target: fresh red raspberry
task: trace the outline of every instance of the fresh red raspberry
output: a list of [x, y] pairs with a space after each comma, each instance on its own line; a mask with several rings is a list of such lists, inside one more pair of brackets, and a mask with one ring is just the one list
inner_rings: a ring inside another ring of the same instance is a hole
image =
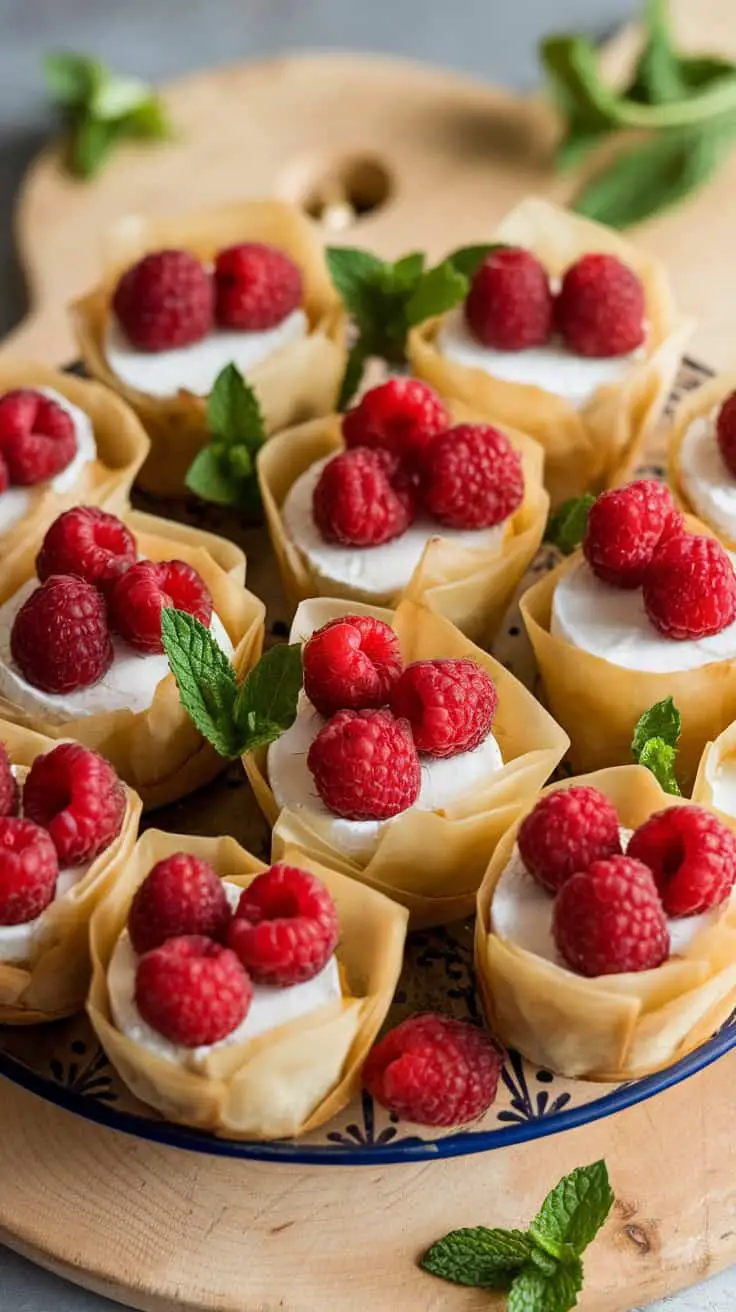
[[571, 969], [587, 977], [642, 971], [658, 967], [669, 957], [670, 943], [667, 921], [652, 873], [643, 863], [628, 856], [618, 855], [606, 860], [595, 860], [586, 871], [578, 871], [563, 884], [556, 896], [553, 912], [553, 934], [560, 953]]
[[0, 742], [0, 817], [17, 815], [19, 809], [20, 791], [17, 781], [14, 775], [7, 749], [4, 744]]
[[587, 254], [566, 270], [555, 306], [555, 320], [568, 348], [577, 354], [588, 357], [610, 357], [628, 354], [644, 343], [646, 306], [643, 286], [637, 274], [612, 254]]
[[0, 399], [0, 449], [11, 483], [30, 486], [49, 481], [68, 466], [76, 454], [77, 442], [73, 420], [67, 410], [45, 394], [31, 389], [18, 389], [5, 393]]
[[203, 935], [185, 935], [170, 939], [141, 957], [136, 968], [135, 1001], [143, 1020], [172, 1043], [192, 1048], [216, 1043], [228, 1036], [246, 1019], [252, 1000], [252, 984], [235, 953]]
[[552, 333], [554, 303], [547, 274], [537, 257], [531, 251], [508, 246], [489, 253], [475, 274], [465, 304], [465, 317], [474, 336], [485, 346], [498, 350], [517, 351], [547, 343]]
[[371, 1050], [363, 1070], [363, 1084], [378, 1102], [403, 1119], [426, 1125], [447, 1126], [457, 1125], [478, 1119], [495, 1100], [503, 1058], [488, 1034], [474, 1025], [433, 1013], [423, 1013], [408, 1018], [385, 1035]]
[[418, 798], [421, 785], [421, 767], [408, 723], [397, 719], [387, 710], [341, 710], [330, 719], [310, 745], [307, 761], [319, 794], [327, 807], [337, 815], [353, 820], [378, 820], [387, 819], [411, 807]]
[[126, 809], [125, 790], [113, 767], [98, 753], [77, 743], [68, 742], [59, 745], [33, 762], [23, 788], [23, 813], [30, 819], [48, 831], [54, 843], [61, 866], [67, 868], [91, 861], [109, 846], [121, 831]]
[[524, 478], [520, 456], [505, 436], [494, 427], [478, 424], [463, 424], [453, 428], [436, 438], [427, 450], [425, 465], [424, 499], [428, 510], [442, 524], [459, 529], [484, 529], [500, 524], [514, 514], [521, 504], [524, 494]]
[[273, 328], [279, 324], [301, 305], [303, 296], [302, 273], [298, 265], [283, 251], [263, 243], [253, 242], [233, 246], [219, 252], [215, 264], [215, 314], [218, 323], [224, 327], [250, 331], [261, 331]]
[[391, 690], [402, 672], [403, 664], [398, 638], [389, 625], [371, 616], [347, 615], [330, 621], [312, 634], [304, 645], [302, 653], [305, 693], [317, 710], [327, 718], [342, 708], [355, 710], [380, 707], [386, 704]]
[[446, 758], [475, 749], [486, 739], [490, 731], [497, 704], [496, 687], [488, 675], [472, 658], [419, 660], [408, 666], [392, 689], [390, 703], [395, 716], [408, 720], [417, 750], [434, 757]]
[[278, 863], [255, 878], [243, 892], [228, 931], [227, 942], [256, 983], [277, 987], [287, 987], [309, 981], [324, 968], [334, 952], [339, 936], [339, 924], [335, 905], [329, 892], [321, 881], [306, 871]]
[[622, 487], [605, 491], [591, 506], [583, 542], [583, 552], [594, 573], [604, 582], [620, 588], [638, 588], [659, 544], [684, 532], [684, 521], [665, 485], [652, 479], [640, 479]]
[[231, 916], [231, 908], [222, 882], [210, 864], [185, 852], [179, 852], [156, 863], [135, 893], [129, 913], [128, 930], [133, 947], [140, 955], [162, 945], [167, 939], [197, 934], [224, 943]]
[[665, 541], [656, 551], [643, 581], [643, 600], [647, 615], [656, 629], [665, 636], [674, 640], [698, 639], [718, 634], [736, 620], [736, 578], [733, 565], [723, 547], [715, 539], [687, 533]]
[[97, 590], [83, 580], [69, 575], [55, 575], [45, 581], [28, 597], [16, 615], [11, 634], [11, 653], [24, 678], [35, 687], [52, 694], [65, 694], [97, 683], [112, 665], [114, 651], [108, 626], [105, 602]]
[[126, 271], [117, 283], [112, 302], [114, 313], [135, 349], [146, 352], [158, 352], [186, 346], [201, 340], [212, 329], [214, 310], [214, 280], [198, 260], [187, 251], [173, 249], [150, 253]]
[[11, 925], [30, 922], [39, 916], [54, 898], [59, 867], [55, 848], [48, 834], [29, 820], [4, 816], [0, 821], [0, 925]]
[[74, 574], [105, 592], [136, 560], [136, 542], [130, 531], [120, 519], [96, 507], [79, 506], [62, 513], [48, 529], [36, 561], [36, 571], [40, 580], [44, 581], [53, 574]]
[[526, 869], [540, 884], [555, 894], [574, 873], [587, 870], [593, 861], [601, 861], [620, 854], [619, 820], [615, 808], [608, 798], [593, 787], [580, 785], [554, 791], [541, 798], [522, 822], [518, 832], [518, 848]]
[[7, 463], [3, 455], [0, 453], [0, 494], [8, 489], [10, 485], [10, 477]]
[[414, 378], [394, 377], [365, 393], [359, 402], [344, 415], [342, 423], [343, 437], [348, 448], [360, 447], [387, 450], [400, 460], [405, 461], [411, 466], [420, 464], [427, 445], [438, 435], [450, 426], [449, 412], [437, 395], [426, 383]]
[[360, 547], [376, 546], [402, 535], [412, 522], [414, 512], [410, 490], [397, 485], [391, 481], [396, 472], [395, 460], [386, 452], [357, 447], [334, 456], [323, 468], [313, 493], [313, 511], [315, 522], [325, 540]]
[[701, 807], [689, 805], [668, 808], [652, 815], [632, 836], [626, 854], [645, 864], [652, 872], [666, 913], [673, 918], [698, 914], [722, 903], [729, 895], [736, 879], [736, 836], [717, 817]]
[[736, 478], [736, 391], [730, 394], [722, 404], [717, 417], [716, 424], [717, 439], [722, 458], [730, 473]]
[[137, 650], [150, 654], [163, 652], [161, 629], [161, 610], [167, 606], [193, 614], [206, 628], [210, 625], [213, 608], [212, 596], [202, 576], [188, 563], [178, 560], [159, 562], [144, 560], [132, 565], [115, 583], [110, 596], [110, 610], [113, 627], [118, 634]]

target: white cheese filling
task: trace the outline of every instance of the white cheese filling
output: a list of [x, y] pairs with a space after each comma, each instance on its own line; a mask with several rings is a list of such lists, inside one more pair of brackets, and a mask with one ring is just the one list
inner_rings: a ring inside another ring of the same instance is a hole
[[696, 514], [717, 532], [722, 533], [732, 541], [736, 541], [736, 481], [723, 460], [717, 440], [715, 426], [717, 410], [708, 415], [695, 419], [685, 433], [679, 452], [679, 475], [683, 488]]

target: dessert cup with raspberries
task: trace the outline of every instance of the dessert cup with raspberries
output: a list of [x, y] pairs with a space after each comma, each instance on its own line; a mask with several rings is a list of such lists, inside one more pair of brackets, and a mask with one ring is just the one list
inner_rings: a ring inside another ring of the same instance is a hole
[[445, 404], [427, 385], [415, 379], [395, 378], [368, 391], [349, 412], [301, 425], [275, 437], [258, 454], [258, 476], [269, 530], [287, 596], [293, 605], [312, 596], [343, 597], [368, 604], [393, 607], [407, 597], [452, 620], [472, 640], [485, 647], [493, 640], [515, 591], [538, 549], [547, 519], [549, 500], [543, 485], [543, 454], [538, 444], [513, 428], [488, 425], [457, 401]]
[[707, 743], [700, 760], [691, 799], [714, 811], [729, 826], [736, 829], [736, 719], [712, 741]]
[[99, 286], [73, 304], [71, 312], [82, 359], [88, 372], [126, 400], [138, 414], [152, 442], [139, 482], [148, 493], [164, 497], [183, 495], [188, 468], [207, 441], [206, 400], [217, 374], [230, 362], [238, 366], [256, 391], [268, 433], [333, 410], [345, 362], [344, 335], [345, 318], [327, 273], [322, 251], [307, 220], [287, 203], [256, 200], [168, 220], [128, 218], [110, 230], [106, 244], [107, 262]]
[[413, 372], [434, 386], [441, 395], [459, 399], [491, 422], [510, 424], [535, 438], [545, 451], [545, 480], [554, 508], [571, 497], [618, 483], [634, 468], [641, 446], [662, 411], [693, 324], [676, 312], [665, 274], [659, 263], [609, 229], [535, 197], [522, 202], [504, 218], [490, 240], [511, 249], [492, 252], [475, 277], [466, 304], [411, 331], [408, 352]]
[[636, 1079], [673, 1064], [711, 1036], [729, 1016], [736, 1002], [736, 835], [710, 810], [664, 792], [648, 769], [629, 764], [577, 777], [545, 790], [532, 808], [499, 841], [478, 894], [475, 946], [476, 970], [485, 1017], [498, 1038], [540, 1066], [569, 1077], [609, 1081]]
[[0, 589], [0, 715], [54, 739], [71, 737], [102, 752], [151, 809], [175, 801], [215, 778], [223, 762], [199, 734], [181, 706], [161, 641], [161, 606], [174, 605], [190, 610], [209, 628], [242, 677], [260, 657], [264, 628], [264, 604], [245, 588], [245, 560], [239, 549], [215, 536], [130, 511], [122, 519], [93, 507], [74, 507], [60, 515], [43, 537], [29, 537], [7, 558]]
[[668, 450], [668, 481], [675, 501], [687, 513], [699, 517], [730, 551], [736, 551], [736, 399], [736, 370], [713, 378], [685, 396], [675, 412]]
[[703, 748], [736, 718], [736, 580], [732, 558], [700, 521], [681, 515], [664, 485], [645, 479], [603, 493], [590, 509], [582, 548], [534, 585], [522, 596], [519, 608], [533, 648], [545, 700], [570, 737], [570, 760], [579, 773], [632, 761], [632, 737], [640, 716], [651, 706], [671, 696], [683, 717], [676, 772], [682, 788], [691, 788]]
[[27, 535], [41, 532], [65, 508], [81, 501], [118, 511], [126, 506], [133, 483], [150, 447], [142, 426], [132, 409], [104, 387], [39, 364], [13, 362], [0, 365], [0, 551], [5, 558]]
[[120, 876], [137, 840], [141, 806], [139, 797], [119, 780], [115, 771], [97, 752], [72, 742], [59, 743], [15, 724], [0, 722], [0, 1024], [31, 1025], [71, 1015], [83, 1008], [90, 977], [89, 923], [92, 912]]
[[120, 878], [97, 909], [91, 928], [93, 974], [87, 1012], [108, 1058], [135, 1095], [171, 1120], [233, 1138], [272, 1139], [304, 1135], [334, 1116], [359, 1089], [362, 1066], [386, 1016], [401, 969], [407, 916], [395, 903], [296, 850], [284, 850], [281, 865], [268, 868], [230, 838], [200, 838], [150, 830], [139, 842]]
[[408, 600], [394, 612], [331, 599], [313, 599], [298, 606], [290, 641], [303, 643], [304, 688], [293, 725], [268, 748], [248, 754], [243, 762], [261, 808], [274, 827], [272, 857], [280, 860], [286, 847], [295, 846], [405, 905], [416, 927], [448, 923], [469, 913], [491, 850], [513, 817], [558, 765], [568, 744], [565, 733], [508, 670], [471, 642], [449, 621]]

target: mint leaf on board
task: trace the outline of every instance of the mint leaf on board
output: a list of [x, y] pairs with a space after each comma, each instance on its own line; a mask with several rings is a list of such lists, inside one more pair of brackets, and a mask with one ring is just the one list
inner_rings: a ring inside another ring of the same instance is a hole
[[577, 1305], [577, 1296], [582, 1288], [583, 1266], [578, 1258], [564, 1266], [558, 1266], [553, 1273], [546, 1275], [533, 1266], [526, 1267], [514, 1280], [509, 1293], [507, 1312], [568, 1312]]
[[254, 750], [275, 740], [292, 725], [296, 717], [299, 694], [303, 683], [301, 644], [278, 645], [270, 649], [248, 675], [239, 690], [235, 707], [235, 718], [243, 744], [241, 752]]
[[528, 1236], [520, 1231], [478, 1227], [455, 1230], [435, 1243], [425, 1252], [420, 1261], [422, 1268], [431, 1274], [457, 1284], [494, 1289], [507, 1289], [515, 1273], [519, 1271], [529, 1259], [534, 1246]]
[[658, 738], [671, 747], [676, 748], [680, 737], [682, 725], [682, 717], [671, 695], [659, 702], [654, 704], [641, 715], [635, 727], [631, 745], [634, 758], [637, 762], [648, 740]]
[[671, 103], [688, 95], [688, 85], [682, 74], [681, 62], [676, 53], [669, 28], [666, 0], [646, 0], [643, 17], [647, 33], [645, 43], [634, 72], [633, 78], [625, 93], [626, 98], [649, 104]]
[[237, 366], [231, 362], [222, 369], [214, 383], [207, 402], [207, 419], [209, 430], [213, 438], [229, 445], [243, 444], [252, 449], [259, 447], [265, 439], [265, 427], [259, 403], [253, 388], [246, 382]]
[[104, 79], [103, 66], [94, 58], [69, 52], [51, 52], [44, 57], [43, 63], [44, 73], [48, 91], [58, 105], [67, 109], [84, 107], [92, 100], [97, 87]]
[[266, 438], [265, 425], [256, 393], [233, 362], [224, 367], [216, 379], [207, 402], [207, 419], [212, 441], [195, 458], [187, 473], [186, 486], [201, 498], [217, 504], [238, 507], [257, 517], [260, 511], [260, 498], [256, 473], [256, 455]]
[[582, 544], [590, 510], [596, 499], [592, 494], [585, 494], [580, 497], [567, 499], [558, 510], [549, 516], [543, 540], [554, 546], [565, 556], [572, 554]]
[[676, 750], [661, 738], [655, 737], [649, 739], [642, 749], [638, 759], [640, 764], [649, 769], [665, 792], [677, 796], [682, 794], [675, 774]]
[[220, 453], [216, 452], [212, 444], [199, 452], [190, 466], [185, 479], [187, 488], [203, 500], [226, 506], [232, 505], [234, 492], [232, 478], [226, 462]]
[[76, 129], [69, 143], [69, 159], [73, 172], [81, 177], [90, 178], [96, 175], [120, 134], [119, 125], [114, 122], [102, 121], [85, 114], [80, 119]]
[[554, 1258], [566, 1262], [580, 1256], [606, 1220], [614, 1201], [605, 1162], [600, 1160], [590, 1165], [578, 1168], [564, 1178], [547, 1196], [529, 1228], [529, 1233], [537, 1245]]
[[163, 647], [178, 685], [180, 700], [195, 726], [221, 756], [230, 758], [239, 755], [239, 742], [235, 717], [237, 690], [235, 675], [230, 662], [209, 631], [191, 614], [171, 608], [164, 608], [161, 613]]
[[449, 258], [420, 276], [405, 306], [406, 323], [410, 327], [420, 324], [435, 315], [441, 314], [453, 307], [464, 299], [468, 291], [468, 279], [455, 266]]

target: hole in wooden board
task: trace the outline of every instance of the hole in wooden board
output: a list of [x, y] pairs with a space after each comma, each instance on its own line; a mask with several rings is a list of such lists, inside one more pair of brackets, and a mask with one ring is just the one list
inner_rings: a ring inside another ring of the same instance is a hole
[[392, 194], [392, 180], [388, 168], [378, 159], [371, 156], [351, 156], [335, 162], [313, 177], [303, 186], [299, 202], [308, 215], [318, 221], [330, 232], [344, 231], [385, 205]]

